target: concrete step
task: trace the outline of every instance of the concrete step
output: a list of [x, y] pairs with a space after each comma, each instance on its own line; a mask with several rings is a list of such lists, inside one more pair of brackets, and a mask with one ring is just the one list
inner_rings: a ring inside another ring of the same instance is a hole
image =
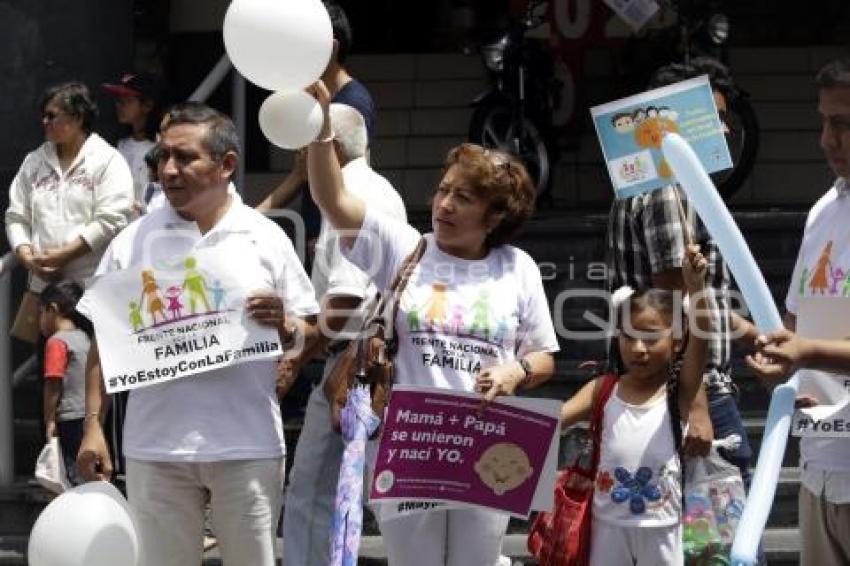
[[[768, 563], [772, 566], [789, 566], [799, 564], [800, 532], [795, 528], [771, 528], [766, 530], [763, 539]], [[27, 566], [26, 553], [28, 541], [27, 536], [0, 536], [0, 566]], [[361, 539], [358, 566], [387, 566], [386, 554], [382, 539], [379, 535], [368, 535]], [[536, 564], [526, 549], [526, 535], [516, 533], [505, 536], [502, 552], [511, 558], [514, 566]], [[204, 554], [203, 566], [221, 566], [222, 562], [217, 547]], [[280, 558], [283, 540], [278, 538], [276, 555]]]

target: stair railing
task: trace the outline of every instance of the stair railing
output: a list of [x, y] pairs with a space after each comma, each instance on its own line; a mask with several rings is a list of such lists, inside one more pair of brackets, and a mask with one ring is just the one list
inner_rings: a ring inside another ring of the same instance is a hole
[[246, 86], [244, 77], [234, 68], [227, 54], [225, 53], [189, 97], [189, 101], [206, 102], [212, 94], [219, 86], [230, 71], [232, 71], [232, 84], [231, 117], [237, 129], [237, 134], [241, 144], [241, 156], [234, 181], [237, 189], [240, 193], [244, 190], [245, 168], [247, 141], [245, 137], [246, 131]]
[[[242, 192], [245, 175], [246, 143], [246, 88], [245, 79], [233, 67], [226, 53], [221, 58], [189, 97], [191, 101], [205, 102], [222, 82], [229, 72], [232, 71], [232, 98], [231, 113], [241, 145], [241, 157], [234, 181], [238, 191]], [[7, 330], [0, 342], [0, 486], [10, 486], [14, 480], [14, 423], [12, 405], [13, 381], [21, 379], [20, 371], [13, 375], [11, 338]], [[9, 329], [11, 325], [11, 306], [12, 298], [11, 273], [18, 264], [17, 256], [11, 251], [0, 258], [0, 328]]]
[[11, 337], [8, 331], [11, 325], [12, 295], [11, 274], [19, 262], [14, 252], [10, 251], [0, 258], [0, 305], [0, 328], [6, 330], [0, 342], [0, 486], [11, 486], [14, 480], [14, 423], [12, 405], [12, 356]]

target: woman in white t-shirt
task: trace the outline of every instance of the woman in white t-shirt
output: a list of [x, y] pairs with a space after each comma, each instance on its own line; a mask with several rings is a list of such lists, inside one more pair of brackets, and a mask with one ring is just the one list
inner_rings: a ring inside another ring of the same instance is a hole
[[[449, 152], [443, 177], [432, 198], [432, 233], [424, 235], [427, 247], [411, 276], [400, 301], [395, 326], [399, 349], [394, 362], [397, 383], [484, 393], [486, 400], [535, 386], [550, 378], [554, 370], [553, 354], [558, 346], [539, 271], [527, 253], [506, 244], [533, 212], [535, 190], [522, 164], [508, 155], [465, 143]], [[347, 257], [371, 276], [379, 288], [387, 289], [403, 262], [422, 237], [413, 227], [378, 213], [344, 187], [333, 143], [333, 132], [328, 113], [329, 94], [322, 83], [317, 83], [314, 92], [325, 110], [325, 121], [318, 139], [309, 147], [308, 166], [311, 194], [332, 226], [345, 235]], [[420, 566], [490, 566], [497, 562], [509, 516], [478, 508], [432, 510], [398, 517], [382, 506], [376, 511], [391, 565]]]
[[146, 210], [146, 190], [150, 181], [149, 169], [144, 157], [154, 147], [159, 125], [161, 89], [158, 80], [152, 75], [145, 73], [125, 74], [117, 83], [107, 83], [102, 85], [103, 89], [115, 98], [116, 111], [118, 122], [127, 127], [130, 134], [117, 142], [117, 149], [127, 161], [133, 177], [134, 191], [134, 208], [139, 215]]

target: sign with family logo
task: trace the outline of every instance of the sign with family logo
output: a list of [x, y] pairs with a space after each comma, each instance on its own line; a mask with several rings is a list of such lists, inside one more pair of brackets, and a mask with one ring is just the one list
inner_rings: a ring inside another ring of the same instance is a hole
[[[798, 395], [815, 399], [819, 405], [797, 410], [794, 417], [792, 432], [794, 436], [821, 437], [839, 437], [850, 438], [850, 376], [823, 371], [799, 369], [800, 385]], [[800, 297], [797, 316], [797, 333], [805, 338], [831, 340], [843, 340], [850, 337], [850, 297], [839, 294], [833, 296], [810, 296]]]
[[690, 144], [708, 173], [712, 173], [733, 167], [732, 162], [708, 77], [701, 76], [591, 108], [591, 113], [607, 167], [617, 198], [625, 198], [654, 190], [675, 182], [672, 171], [664, 159], [661, 149], [661, 142], [666, 132], [678, 133]]
[[240, 288], [228, 274], [232, 267], [206, 250], [196, 250], [180, 260], [179, 265], [161, 269], [138, 267], [108, 273], [96, 279], [84, 297], [84, 310], [89, 312], [95, 328], [104, 381], [108, 393], [138, 388], [245, 362], [277, 357], [282, 353], [278, 333], [272, 328], [260, 325], [247, 316], [244, 306], [248, 290]]
[[479, 417], [477, 413], [482, 398], [479, 394], [398, 385], [393, 390], [378, 450], [370, 493], [371, 503], [398, 502], [459, 503], [490, 508], [527, 518], [532, 510], [548, 510], [552, 509], [560, 422], [560, 404], [558, 400], [500, 397]]

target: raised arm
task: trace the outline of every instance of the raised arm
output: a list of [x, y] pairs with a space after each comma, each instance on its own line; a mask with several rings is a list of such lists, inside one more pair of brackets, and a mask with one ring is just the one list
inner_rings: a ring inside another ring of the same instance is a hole
[[330, 95], [324, 84], [320, 80], [310, 88], [310, 92], [316, 97], [322, 107], [324, 118], [324, 123], [316, 141], [312, 142], [309, 147], [307, 160], [308, 170], [308, 178], [311, 194], [325, 217], [334, 228], [346, 234], [345, 240], [353, 240], [363, 223], [365, 215], [365, 203], [345, 189], [342, 173], [333, 143], [334, 134], [329, 114]]
[[300, 187], [307, 181], [306, 160], [306, 149], [302, 148], [296, 152], [293, 162], [293, 167], [289, 174], [284, 178], [276, 188], [272, 190], [256, 208], [259, 212], [266, 212], [273, 209], [282, 208], [286, 207], [295, 197]]
[[683, 279], [690, 298], [690, 310], [688, 318], [689, 333], [679, 381], [679, 399], [681, 415], [688, 415], [701, 387], [708, 349], [707, 338], [713, 330], [710, 310], [705, 299], [705, 277], [707, 262], [699, 251], [699, 246], [689, 245], [682, 271]]

